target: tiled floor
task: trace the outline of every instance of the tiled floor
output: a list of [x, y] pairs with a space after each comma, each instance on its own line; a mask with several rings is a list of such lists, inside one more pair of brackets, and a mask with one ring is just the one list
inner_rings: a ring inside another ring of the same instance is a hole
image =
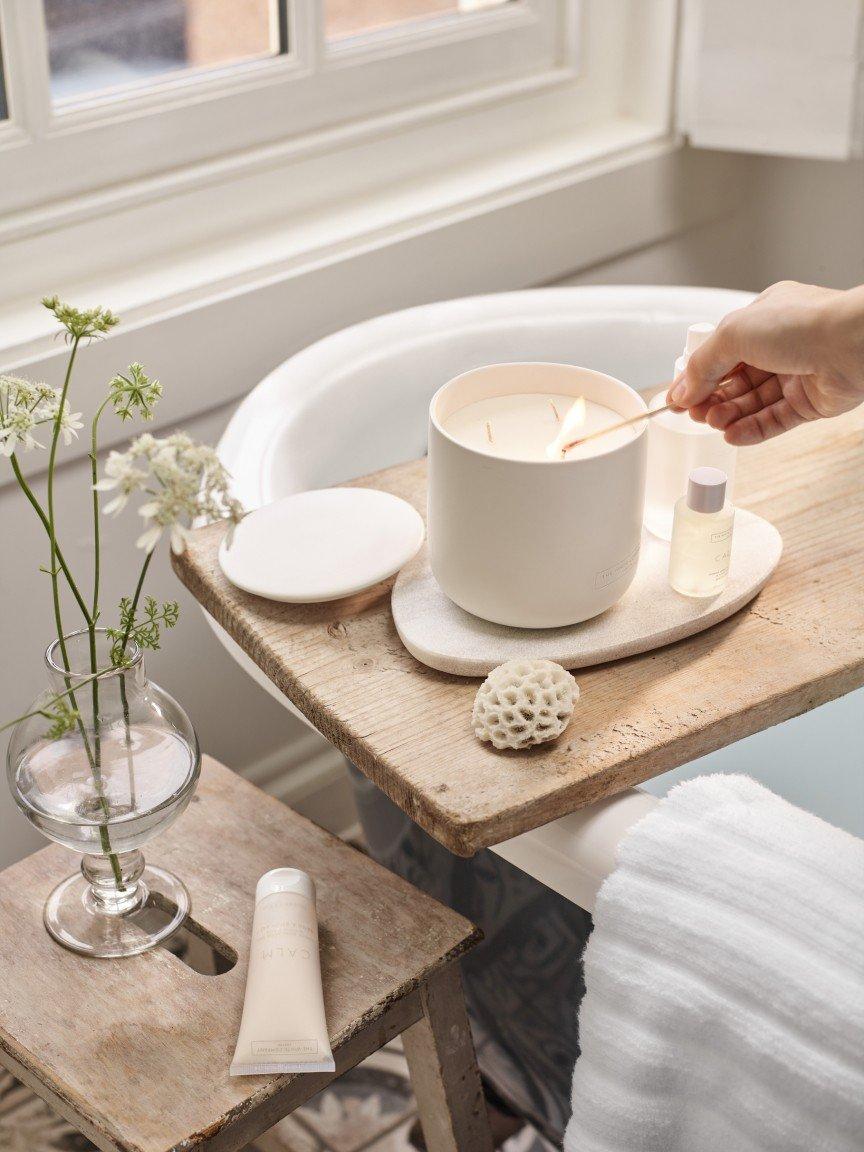
[[[260, 1137], [249, 1152], [413, 1152], [408, 1135], [418, 1118], [405, 1062], [398, 1040], [334, 1082], [329, 1088]], [[39, 1099], [5, 1072], [0, 1071], [0, 1152], [96, 1152], [92, 1145]], [[525, 1128], [502, 1147], [508, 1152], [552, 1152], [552, 1147], [530, 1129]]]

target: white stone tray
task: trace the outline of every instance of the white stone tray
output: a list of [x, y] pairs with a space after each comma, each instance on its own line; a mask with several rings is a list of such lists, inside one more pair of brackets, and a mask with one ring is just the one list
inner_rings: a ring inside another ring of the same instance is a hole
[[399, 573], [392, 595], [392, 613], [400, 639], [412, 655], [431, 668], [456, 675], [484, 677], [501, 662], [515, 658], [549, 658], [569, 669], [585, 667], [641, 653], [683, 639], [728, 618], [756, 596], [776, 568], [782, 552], [782, 538], [774, 525], [754, 514], [737, 508], [729, 577], [723, 591], [712, 599], [691, 599], [673, 592], [667, 580], [669, 545], [644, 532], [637, 576], [620, 602], [596, 618], [565, 628], [542, 630], [515, 629], [486, 622], [461, 609], [446, 597], [431, 574], [426, 547]]

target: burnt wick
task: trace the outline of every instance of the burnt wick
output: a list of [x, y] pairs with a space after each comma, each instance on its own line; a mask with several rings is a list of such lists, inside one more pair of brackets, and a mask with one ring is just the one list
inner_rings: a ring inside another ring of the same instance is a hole
[[490, 444], [493, 444], [494, 442], [492, 431], [491, 422], [486, 420], [485, 425], [487, 439]]

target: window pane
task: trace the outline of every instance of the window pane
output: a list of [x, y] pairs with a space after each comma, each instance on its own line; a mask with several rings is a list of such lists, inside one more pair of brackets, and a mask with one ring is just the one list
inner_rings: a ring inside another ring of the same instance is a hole
[[110, 88], [163, 77], [185, 69], [204, 68], [274, 55], [280, 51], [278, 0], [45, 0], [52, 92], [55, 100], [98, 92]]
[[387, 28], [406, 22], [456, 14], [499, 6], [508, 0], [324, 0], [326, 33], [328, 39], [333, 40]]

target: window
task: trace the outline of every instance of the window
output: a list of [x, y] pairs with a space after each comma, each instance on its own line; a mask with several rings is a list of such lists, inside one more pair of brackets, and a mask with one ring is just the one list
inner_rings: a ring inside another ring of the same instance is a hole
[[373, 118], [405, 113], [415, 117], [442, 100], [475, 101], [506, 86], [542, 84], [572, 65], [572, 22], [577, 0], [0, 0], [10, 118], [0, 129], [0, 212], [30, 211], [39, 200], [54, 201], [259, 148], [368, 122]]
[[[670, 132], [678, 0], [259, 0], [0, 0], [6, 119], [0, 118], [0, 266], [9, 271], [0, 288], [0, 353], [10, 365], [43, 346], [46, 319], [32, 302], [55, 288], [106, 299], [144, 324], [271, 282], [320, 280], [404, 241], [421, 252], [447, 229], [469, 241], [454, 248], [453, 265], [462, 277], [476, 236], [479, 247], [510, 219], [544, 218], [536, 237], [517, 237], [541, 262], [560, 249], [561, 217], [543, 215], [550, 198], [558, 212], [593, 184], [678, 144]], [[474, 284], [496, 283], [498, 261], [482, 257]], [[594, 251], [590, 218], [576, 214], [573, 231]], [[303, 325], [311, 332], [321, 323], [313, 293]]]
[[510, 0], [421, 0], [324, 0], [326, 39], [333, 41], [417, 20], [451, 16], [497, 6]]
[[278, 9], [268, 0], [137, 0], [45, 0], [45, 19], [50, 68], [52, 100], [56, 104], [97, 92], [158, 80], [179, 72], [272, 57], [288, 49], [280, 45]]

